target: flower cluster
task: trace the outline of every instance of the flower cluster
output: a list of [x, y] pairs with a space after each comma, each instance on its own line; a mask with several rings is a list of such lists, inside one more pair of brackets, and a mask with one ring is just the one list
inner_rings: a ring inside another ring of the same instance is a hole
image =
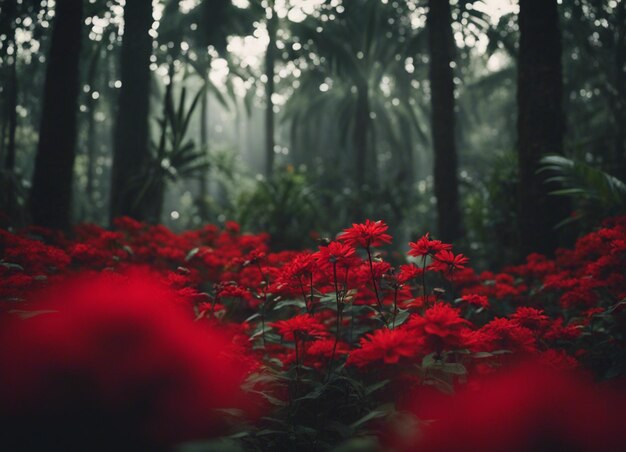
[[[239, 386], [245, 378], [264, 383], [261, 394], [273, 406], [304, 413], [293, 406], [322, 396], [324, 390], [347, 384], [357, 392], [381, 378], [390, 382], [388, 389], [370, 396], [380, 402], [399, 401], [404, 391], [427, 386], [446, 392], [479, 384], [491, 374], [522, 359], [532, 359], [564, 372], [584, 368], [605, 379], [624, 374], [626, 275], [626, 218], [608, 219], [600, 229], [579, 239], [573, 250], [559, 250], [554, 260], [534, 253], [521, 265], [508, 267], [499, 272], [474, 272], [467, 257], [428, 234], [407, 245], [407, 257], [389, 261], [383, 248], [392, 240], [383, 221], [369, 221], [348, 228], [333, 241], [322, 241], [318, 249], [272, 252], [266, 234], [244, 234], [235, 222], [176, 234], [161, 226], [151, 226], [120, 217], [111, 231], [92, 225], [78, 225], [70, 238], [46, 230], [0, 231], [0, 367], [16, 369], [0, 376], [0, 406], [21, 406], [23, 411], [0, 412], [1, 423], [16, 434], [0, 439], [25, 441], [21, 429], [42, 403], [41, 424], [68, 416], [87, 410], [119, 420], [143, 433], [133, 438], [138, 448], [166, 445], [193, 438], [200, 428], [206, 438], [220, 422], [208, 417], [212, 408], [254, 408], [241, 403]], [[105, 426], [111, 440], [128, 432], [115, 431], [121, 424], [113, 422]], [[362, 406], [350, 414], [338, 409], [336, 414], [357, 423]], [[85, 433], [98, 438], [104, 433], [85, 420]], [[131, 404], [145, 411], [126, 413]], [[352, 400], [354, 394], [348, 392], [341, 399]]]

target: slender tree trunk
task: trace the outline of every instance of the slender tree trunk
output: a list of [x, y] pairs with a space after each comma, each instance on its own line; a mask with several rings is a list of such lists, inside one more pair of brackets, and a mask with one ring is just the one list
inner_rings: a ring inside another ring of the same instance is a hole
[[15, 169], [16, 153], [16, 140], [15, 140], [17, 125], [17, 98], [19, 86], [18, 87], [17, 70], [17, 62], [18, 54], [17, 47], [14, 43], [15, 51], [9, 69], [9, 90], [7, 98], [8, 104], [7, 115], [8, 113], [8, 122], [7, 126], [8, 136], [6, 151], [5, 168], [9, 172], [13, 173]]
[[532, 252], [551, 254], [558, 245], [558, 237], [554, 227], [567, 213], [563, 207], [563, 200], [549, 195], [552, 188], [544, 182], [544, 176], [537, 174], [540, 157], [550, 153], [561, 153], [563, 148], [564, 118], [562, 107], [562, 92], [563, 88], [561, 58], [561, 40], [557, 0], [520, 0], [519, 22], [520, 36], [518, 64], [518, 127], [519, 207], [520, 249], [522, 256]]
[[427, 16], [427, 23], [430, 60], [430, 70], [429, 74], [431, 90], [432, 120], [432, 132], [434, 152], [434, 189], [437, 202], [437, 227], [439, 238], [447, 242], [453, 242], [461, 236], [461, 217], [459, 204], [458, 169], [455, 136], [455, 106], [453, 72], [452, 64], [454, 60], [454, 41], [452, 27], [451, 9], [449, 0], [429, 0], [429, 8]]
[[[364, 79], [357, 83], [356, 100], [354, 123], [354, 128], [352, 131], [352, 144], [354, 148], [354, 182], [357, 193], [368, 187], [374, 192], [378, 187], [378, 174], [377, 159], [375, 143], [376, 141], [375, 130], [372, 123], [371, 114], [371, 109], [368, 84]], [[363, 221], [366, 213], [363, 208], [364, 202], [355, 202], [351, 210], [352, 221], [355, 222]], [[361, 194], [361, 199], [365, 195]]]
[[[5, 15], [2, 21], [2, 26], [0, 33], [6, 33], [6, 39], [1, 52], [2, 59], [9, 64], [6, 70], [6, 82], [3, 88], [2, 117], [2, 127], [0, 139], [0, 162], [3, 166], [5, 181], [0, 180], [4, 193], [0, 207], [12, 221], [16, 222], [17, 193], [15, 168], [16, 156], [16, 141], [17, 119], [18, 87], [17, 71], [18, 47], [15, 40], [16, 26], [16, 20], [18, 16], [18, 6], [16, 0], [5, 0], [0, 3], [0, 8]], [[9, 57], [8, 52], [9, 47], [13, 49], [13, 54]]]
[[353, 143], [356, 163], [355, 168], [355, 182], [357, 191], [362, 189], [364, 185], [370, 182], [368, 176], [371, 172], [368, 146], [370, 137], [371, 125], [369, 98], [368, 86], [365, 81], [357, 85], [357, 96], [355, 112], [355, 123], [353, 133]]
[[18, 49], [14, 42], [15, 34], [15, 29], [13, 29], [13, 43], [15, 48], [12, 62], [9, 69], [9, 81], [8, 106], [8, 117], [7, 125], [8, 137], [6, 149], [5, 170], [7, 177], [7, 197], [6, 212], [10, 219], [15, 217], [17, 206], [17, 181], [15, 168], [16, 160], [16, 141], [17, 119], [18, 87], [17, 69]]
[[91, 207], [93, 206], [94, 198], [94, 178], [96, 158], [96, 141], [95, 118], [95, 101], [92, 99], [88, 101], [88, 112], [87, 149], [87, 172], [86, 191], [88, 201]]
[[[206, 89], [202, 95], [201, 103], [200, 126], [200, 143], [204, 153], [208, 153], [208, 110], [209, 112], [208, 104], [209, 100], [208, 89]], [[198, 201], [199, 214], [202, 221], [206, 221], [208, 218], [207, 200], [208, 194], [208, 185], [207, 170], [203, 170], [199, 180], [199, 203]], [[207, 80], [208, 78], [208, 69], [205, 72]], [[207, 85], [207, 81], [205, 78], [205, 88]]]
[[277, 18], [273, 0], [270, 1], [271, 16], [267, 20], [267, 26], [269, 38], [265, 59], [265, 74], [267, 78], [265, 89], [266, 104], [265, 121], [265, 173], [268, 178], [272, 176], [274, 164], [274, 150], [275, 142], [274, 138], [275, 124], [274, 105], [272, 99], [275, 90], [274, 77], [275, 70], [276, 46]]
[[130, 216], [139, 220], [144, 220], [147, 214], [138, 199], [141, 189], [144, 184], [143, 178], [149, 159], [149, 125], [148, 121], [150, 89], [150, 59], [152, 48], [152, 39], [148, 33], [152, 24], [152, 2], [148, 0], [135, 0], [126, 2], [124, 9], [124, 31], [121, 54], [121, 78], [122, 86], [120, 92], [115, 132], [110, 205], [110, 220], [123, 215]]
[[77, 117], [76, 113], [79, 90], [79, 64], [83, 15], [82, 0], [58, 0], [56, 4], [54, 25], [46, 73], [42, 114], [31, 195], [31, 211], [34, 224], [57, 229], [69, 229], [71, 214], [71, 200], [76, 140]]
[[626, 77], [626, 0], [620, 0], [617, 6], [616, 19], [617, 28], [616, 33], [614, 54], [615, 72], [615, 83], [616, 93], [614, 118], [613, 122], [615, 126], [615, 140], [614, 149], [618, 171], [617, 175], [626, 181]]
[[[7, 80], [4, 90], [4, 100], [3, 105], [5, 109], [3, 113], [4, 125], [2, 137], [2, 144], [3, 150], [6, 154], [4, 157], [4, 169], [11, 174], [14, 170], [16, 154], [15, 143], [15, 136], [17, 124], [17, 99], [18, 89], [17, 70], [18, 48], [15, 41], [17, 10], [17, 4], [15, 0], [10, 0], [0, 3], [6, 16], [7, 32], [7, 36], [2, 53], [2, 58], [9, 62], [7, 69]], [[9, 56], [6, 49], [13, 47], [13, 54]]]
[[[17, 92], [15, 85], [14, 69], [17, 59], [17, 47], [15, 44], [15, 33], [17, 13], [17, 0], [0, 0], [0, 29], [0, 35], [5, 35], [6, 37], [0, 51], [0, 57], [4, 63], [9, 63], [6, 67], [3, 64], [2, 71], [3, 80], [2, 95], [0, 98], [1, 114], [0, 139], [0, 165], [6, 168], [6, 162], [7, 158], [5, 155], [7, 144], [7, 136], [10, 120], [12, 113], [12, 101]], [[9, 57], [8, 49], [13, 49], [13, 55]]]
[[97, 101], [94, 97], [94, 93], [98, 91], [95, 88], [96, 73], [98, 68], [100, 53], [100, 46], [96, 43], [94, 46], [94, 52], [91, 59], [86, 83], [90, 87], [86, 101], [87, 107], [87, 141], [86, 145], [87, 167], [86, 193], [90, 214], [94, 204], [94, 179], [96, 151], [96, 140], [95, 117], [95, 113]]
[[8, 122], [6, 119], [6, 105], [1, 103], [2, 109], [2, 114], [0, 117], [0, 165], [4, 165], [5, 159], [5, 145], [7, 130]]

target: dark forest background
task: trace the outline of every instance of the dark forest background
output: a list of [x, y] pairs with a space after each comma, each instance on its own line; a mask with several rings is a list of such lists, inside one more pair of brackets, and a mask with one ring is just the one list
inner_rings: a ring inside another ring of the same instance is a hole
[[314, 239], [366, 218], [388, 221], [400, 250], [410, 238], [428, 231], [445, 241], [453, 241], [479, 265], [500, 266], [530, 252], [551, 253], [626, 205], [626, 0], [322, 0], [308, 1], [286, 0], [0, 0], [0, 226], [15, 228], [33, 225], [69, 230], [77, 222], [106, 224], [121, 214], [180, 230], [235, 219], [247, 230], [270, 232], [275, 248], [311, 247]]

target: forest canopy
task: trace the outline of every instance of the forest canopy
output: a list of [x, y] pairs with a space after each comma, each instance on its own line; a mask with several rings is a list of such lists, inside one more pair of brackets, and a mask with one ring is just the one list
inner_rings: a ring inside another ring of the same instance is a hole
[[[309, 245], [307, 234], [325, 235], [344, 224], [369, 217], [384, 218], [402, 237], [420, 229], [434, 230], [495, 266], [531, 251], [551, 252], [557, 244], [566, 244], [608, 210], [578, 199], [570, 205], [547, 193], [566, 190], [595, 190], [584, 177], [556, 175], [553, 168], [537, 176], [541, 157], [555, 153], [623, 180], [626, 176], [624, 123], [625, 75], [624, 1], [581, 0], [523, 8], [509, 0], [468, 1], [296, 0], [181, 0], [124, 2], [112, 1], [37, 1], [3, 0], [0, 26], [2, 203], [3, 224], [17, 226], [30, 223], [63, 228], [85, 221], [106, 225], [116, 216], [125, 215], [181, 230], [208, 222], [240, 221], [248, 230], [274, 232], [277, 247]], [[502, 244], [510, 249], [510, 256], [493, 257]], [[551, 177], [567, 178], [569, 185], [547, 182]]]

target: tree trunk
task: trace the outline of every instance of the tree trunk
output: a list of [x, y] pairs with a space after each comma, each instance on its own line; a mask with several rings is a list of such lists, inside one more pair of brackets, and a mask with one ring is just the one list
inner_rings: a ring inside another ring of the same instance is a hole
[[86, 192], [89, 209], [88, 215], [91, 217], [94, 204], [94, 180], [96, 153], [96, 145], [95, 112], [96, 111], [97, 99], [94, 98], [94, 93], [98, 91], [94, 88], [100, 57], [100, 46], [96, 42], [93, 47], [93, 54], [91, 59], [86, 82], [89, 87], [89, 91], [87, 94], [86, 104], [87, 108], [87, 134], [86, 153], [87, 159]]
[[355, 153], [355, 179], [356, 189], [360, 191], [367, 181], [368, 164], [368, 137], [371, 123], [368, 90], [367, 84], [363, 83], [357, 86], [357, 96], [355, 112], [355, 121], [353, 133], [353, 142]]
[[[17, 126], [17, 97], [19, 86], [18, 88], [17, 71], [17, 63], [18, 53], [17, 46], [14, 41], [15, 35], [13, 35], [14, 54], [9, 69], [9, 79], [7, 100], [8, 104], [7, 113], [7, 123], [8, 137], [6, 149], [5, 169], [12, 174], [15, 170], [16, 152], [16, 143], [15, 139]], [[13, 34], [15, 31], [13, 28]]]
[[[17, 59], [17, 47], [15, 44], [15, 31], [16, 25], [15, 20], [17, 16], [17, 0], [0, 0], [0, 11], [3, 13], [0, 16], [0, 35], [5, 35], [6, 37], [0, 49], [0, 58], [7, 66], [3, 64], [1, 69], [1, 73], [3, 85], [1, 90], [2, 94], [0, 98], [0, 165], [6, 168], [6, 159], [5, 154], [7, 134], [11, 112], [11, 98], [16, 91], [13, 86], [12, 73], [14, 64]], [[13, 54], [10, 60], [8, 50], [13, 49]]]
[[[16, 145], [15, 137], [17, 126], [17, 116], [18, 88], [17, 71], [18, 47], [15, 41], [17, 10], [18, 6], [16, 0], [0, 1], [0, 7], [5, 15], [0, 33], [6, 33], [6, 39], [0, 55], [4, 61], [8, 62], [6, 81], [3, 92], [4, 96], [2, 104], [2, 127], [0, 139], [0, 164], [3, 164], [5, 181], [1, 180], [4, 193], [1, 207], [10, 219], [14, 219], [16, 212], [16, 179], [15, 175]], [[9, 47], [13, 47], [13, 53], [10, 57], [7, 51]]]
[[274, 148], [275, 144], [274, 137], [274, 105], [272, 99], [275, 90], [274, 79], [276, 51], [276, 45], [277, 19], [273, 1], [270, 1], [271, 17], [267, 19], [267, 28], [269, 37], [269, 41], [266, 52], [265, 65], [265, 74], [267, 78], [265, 89], [266, 104], [265, 123], [265, 173], [268, 178], [272, 176], [274, 164]]
[[561, 41], [557, 0], [520, 0], [519, 23], [520, 37], [518, 63], [518, 126], [519, 210], [520, 250], [523, 257], [532, 252], [551, 254], [558, 245], [558, 237], [554, 227], [566, 214], [563, 200], [549, 195], [554, 188], [544, 183], [544, 176], [537, 174], [540, 157], [550, 153], [561, 153], [563, 149], [564, 117], [562, 107], [562, 92], [563, 88], [561, 58]]
[[[200, 144], [205, 154], [209, 152], [208, 145], [208, 110], [209, 112], [208, 104], [209, 100], [208, 91], [206, 87], [201, 99], [200, 130]], [[208, 191], [208, 185], [207, 170], [204, 169], [199, 179], [199, 188], [198, 211], [201, 221], [206, 221], [208, 218], [208, 207], [207, 203]], [[205, 87], [208, 86], [208, 80], [205, 81]], [[208, 68], [205, 72], [208, 79]]]
[[614, 56], [615, 85], [616, 91], [615, 95], [616, 99], [613, 103], [615, 105], [613, 122], [615, 129], [615, 137], [614, 150], [618, 177], [626, 181], [626, 132], [625, 128], [626, 120], [626, 0], [620, 0], [617, 6], [616, 19], [616, 29]]
[[79, 64], [83, 15], [82, 0], [58, 0], [56, 4], [54, 25], [46, 73], [42, 114], [31, 195], [31, 211], [33, 223], [41, 226], [58, 229], [69, 229], [71, 214], [71, 200], [76, 140], [77, 116], [77, 104], [79, 92]]
[[430, 0], [427, 18], [428, 39], [430, 56], [430, 69], [429, 74], [431, 90], [432, 122], [432, 132], [434, 152], [434, 189], [437, 202], [437, 230], [440, 239], [447, 242], [453, 242], [461, 236], [461, 219], [459, 203], [458, 170], [455, 136], [455, 106], [453, 72], [452, 64], [454, 60], [454, 41], [452, 29], [452, 21], [450, 4], [449, 0]]
[[124, 9], [124, 31], [121, 54], [121, 78], [122, 86], [120, 91], [115, 133], [110, 206], [110, 221], [119, 216], [129, 216], [139, 220], [146, 220], [146, 213], [138, 199], [141, 189], [144, 184], [143, 178], [149, 161], [149, 124], [148, 120], [150, 91], [150, 59], [152, 48], [152, 39], [148, 33], [152, 24], [152, 2], [148, 0], [135, 0], [126, 2]]

